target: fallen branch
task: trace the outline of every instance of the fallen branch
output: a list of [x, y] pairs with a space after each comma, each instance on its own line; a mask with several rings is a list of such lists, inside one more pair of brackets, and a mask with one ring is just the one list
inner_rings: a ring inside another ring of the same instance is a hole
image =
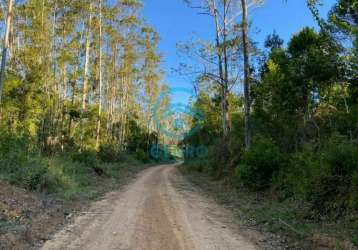
[[292, 226], [286, 222], [279, 218], [278, 221], [282, 224], [284, 225], [291, 230], [297, 234], [299, 234], [301, 236], [305, 235], [301, 232], [297, 230]]

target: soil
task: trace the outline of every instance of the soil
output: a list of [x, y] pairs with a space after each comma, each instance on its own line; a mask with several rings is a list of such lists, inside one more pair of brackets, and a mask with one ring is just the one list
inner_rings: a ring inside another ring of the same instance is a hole
[[177, 183], [187, 181], [179, 174], [175, 164], [150, 168], [142, 172], [136, 180], [122, 190], [109, 193], [101, 200], [93, 204], [88, 210], [75, 218], [74, 222], [61, 230], [50, 240], [45, 243], [42, 249], [46, 250], [67, 249], [105, 250], [110, 249], [156, 250], [203, 249], [252, 250], [261, 248], [258, 243], [261, 237], [257, 232], [244, 228], [238, 228], [233, 219], [232, 214], [209, 199], [192, 189], [181, 189]]
[[69, 202], [46, 195], [33, 193], [21, 188], [13, 186], [6, 182], [0, 181], [0, 249], [25, 249], [38, 248], [44, 242], [49, 239], [48, 237], [64, 225], [66, 224], [72, 214], [82, 206], [80, 202]]

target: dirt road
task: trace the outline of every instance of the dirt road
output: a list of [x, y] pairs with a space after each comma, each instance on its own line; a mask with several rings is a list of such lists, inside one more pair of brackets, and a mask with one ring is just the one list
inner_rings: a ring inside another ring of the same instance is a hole
[[191, 249], [199, 250], [203, 249], [238, 250], [260, 249], [250, 238], [250, 234], [232, 226], [230, 213], [201, 195], [193, 189], [178, 188], [178, 183], [185, 182], [184, 178], [180, 175], [174, 165], [167, 165], [150, 168], [142, 172], [135, 181], [122, 190], [110, 193], [102, 200], [97, 202], [86, 212], [76, 218], [73, 224], [68, 226], [54, 236], [51, 240], [46, 242], [42, 249], [50, 250], [67, 249], [104, 250], [110, 249], [129, 250], [168, 250]]

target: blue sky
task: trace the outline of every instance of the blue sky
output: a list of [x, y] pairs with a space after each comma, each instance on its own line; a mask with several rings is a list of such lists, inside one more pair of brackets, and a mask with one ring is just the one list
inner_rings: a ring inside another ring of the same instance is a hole
[[[143, 15], [146, 21], [155, 28], [162, 38], [159, 45], [159, 50], [163, 55], [163, 67], [166, 72], [165, 81], [170, 87], [180, 87], [191, 88], [191, 83], [172, 73], [172, 68], [176, 68], [181, 60], [176, 51], [176, 43], [190, 40], [193, 36], [211, 40], [213, 36], [213, 29], [211, 21], [209, 17], [204, 15], [198, 15], [196, 10], [188, 8], [182, 0], [143, 0], [144, 4]], [[264, 5], [251, 11], [250, 16], [253, 25], [252, 27], [251, 36], [261, 47], [266, 36], [274, 31], [274, 30], [287, 42], [293, 34], [297, 32], [305, 26], [316, 27], [314, 20], [306, 6], [305, 0], [288, 0], [287, 2], [283, 0], [267, 0]], [[334, 0], [324, 0], [324, 4], [320, 9], [323, 16], [326, 16], [328, 11], [336, 1]]]

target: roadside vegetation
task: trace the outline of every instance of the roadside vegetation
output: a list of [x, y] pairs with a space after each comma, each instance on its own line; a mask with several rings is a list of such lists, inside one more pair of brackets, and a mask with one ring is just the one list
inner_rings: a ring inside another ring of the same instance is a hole
[[[317, 234], [350, 242], [358, 247], [358, 100], [358, 76], [357, 71], [358, 45], [357, 20], [358, 6], [356, 1], [338, 0], [329, 13], [328, 18], [321, 18], [315, 1], [307, 1], [307, 5], [318, 22], [319, 30], [308, 27], [298, 30], [286, 44], [275, 31], [264, 42], [266, 50], [260, 50], [251, 43], [250, 87], [250, 105], [249, 130], [245, 129], [246, 119], [246, 97], [229, 92], [225, 106], [220, 85], [206, 71], [198, 75], [196, 86], [199, 95], [192, 103], [193, 107], [202, 111], [205, 119], [193, 121], [193, 127], [201, 126], [200, 130], [186, 138], [182, 143], [186, 148], [190, 145], [205, 145], [208, 149], [208, 156], [197, 159], [186, 158], [185, 171], [201, 181], [193, 180], [197, 184], [230, 201], [232, 205], [257, 219], [258, 222], [267, 223], [274, 227], [279, 227], [284, 234], [291, 231], [294, 235], [310, 239], [312, 235]], [[222, 43], [219, 47], [209, 43], [198, 50], [202, 56], [217, 58], [227, 51], [229, 56], [227, 68], [236, 67], [232, 64], [243, 52], [242, 36], [227, 32], [229, 37], [238, 43]], [[232, 44], [241, 48], [236, 54], [229, 54], [234, 50]], [[216, 48], [218, 55], [210, 54], [210, 48]], [[228, 129], [222, 119], [228, 115]], [[228, 82], [235, 84], [235, 78], [229, 78]], [[211, 175], [211, 182], [206, 178]], [[225, 108], [229, 106], [227, 115]], [[189, 48], [196, 51], [197, 47]]]
[[42, 155], [40, 151], [34, 148], [30, 138], [22, 137], [17, 137], [6, 132], [1, 134], [1, 142], [0, 146], [1, 158], [0, 163], [1, 165], [0, 178], [10, 183], [24, 188], [31, 191], [42, 192], [50, 194], [56, 194], [60, 197], [67, 199], [82, 198], [92, 198], [97, 196], [100, 191], [98, 187], [98, 180], [109, 181], [119, 179], [123, 169], [127, 170], [128, 166], [133, 167], [133, 171], [143, 165], [147, 165], [156, 162], [152, 159], [146, 158], [142, 158], [138, 154], [129, 152], [118, 152], [113, 148], [102, 146], [98, 152], [89, 150], [79, 152], [79, 149], [71, 147], [60, 153], [50, 156]]
[[1, 4], [2, 10], [0, 26], [12, 34], [4, 38], [8, 55], [0, 85], [1, 102], [0, 117], [0, 178], [32, 191], [61, 194], [64, 198], [72, 198], [80, 194], [91, 197], [96, 191], [96, 175], [111, 178], [118, 176], [123, 165], [138, 165], [161, 160], [150, 156], [151, 145], [162, 143], [163, 137], [159, 132], [158, 125], [153, 119], [152, 111], [155, 101], [161, 90], [168, 88], [162, 82], [160, 67], [161, 58], [157, 52], [158, 34], [140, 18], [142, 4], [138, 1], [118, 1], [114, 4], [106, 0], [90, 1], [47, 1], [29, 0], [27, 1], [6, 1]]

